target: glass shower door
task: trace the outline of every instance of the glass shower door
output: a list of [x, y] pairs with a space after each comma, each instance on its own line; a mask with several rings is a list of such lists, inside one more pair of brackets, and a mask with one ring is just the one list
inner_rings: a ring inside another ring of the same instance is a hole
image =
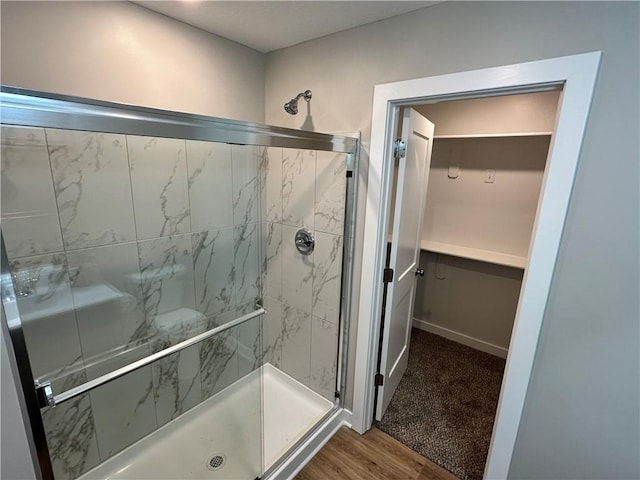
[[[48, 128], [2, 125], [2, 234], [6, 248], [11, 287], [3, 290], [3, 300], [17, 302], [31, 370], [49, 404], [41, 412], [55, 479], [77, 478], [98, 466], [118, 466], [143, 478], [186, 478], [207, 471], [207, 478], [220, 478], [240, 461], [249, 479], [261, 474], [261, 412], [262, 312], [256, 301], [261, 295], [258, 207], [258, 160], [256, 147], [170, 138]], [[136, 466], [130, 453], [151, 437], [167, 447], [165, 458], [176, 470]], [[196, 465], [169, 461], [188, 445], [187, 438], [213, 442]], [[207, 430], [221, 432], [220, 425], [227, 424], [228, 435], [217, 438], [169, 435], [176, 431], [196, 433], [193, 424], [216, 420], [220, 422]], [[229, 445], [241, 433], [240, 448]], [[213, 458], [218, 451], [224, 458], [221, 465]]]

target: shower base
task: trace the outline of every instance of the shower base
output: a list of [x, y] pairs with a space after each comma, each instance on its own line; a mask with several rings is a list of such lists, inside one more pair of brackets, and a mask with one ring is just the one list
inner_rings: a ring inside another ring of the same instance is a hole
[[272, 466], [282, 455], [333, 408], [333, 404], [270, 364], [266, 364], [217, 394], [83, 475], [80, 479], [150, 479], [253, 479]]

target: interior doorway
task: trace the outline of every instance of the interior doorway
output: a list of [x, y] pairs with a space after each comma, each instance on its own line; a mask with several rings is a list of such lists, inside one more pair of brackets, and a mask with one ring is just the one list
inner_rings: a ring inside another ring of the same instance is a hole
[[[407, 110], [411, 109], [435, 124], [432, 156], [425, 160], [430, 172], [425, 175], [426, 190], [416, 272], [412, 319], [405, 331], [408, 360], [402, 372], [384, 372], [385, 390], [377, 389], [376, 427], [464, 480], [474, 480], [482, 478], [501, 386], [502, 378], [528, 254], [560, 93], [560, 88], [550, 91], [438, 102], [402, 108], [399, 138], [406, 129]], [[385, 269], [391, 269], [393, 242], [400, 239], [393, 231], [396, 226], [416, 222], [416, 218], [397, 218], [415, 216], [397, 194], [400, 180], [412, 184], [401, 172], [405, 159], [396, 154]], [[383, 296], [382, 345], [395, 342], [383, 329], [398, 329], [396, 308]], [[399, 376], [402, 380], [387, 382], [390, 375]], [[380, 366], [385, 353], [381, 347], [379, 355]]]
[[374, 97], [364, 235], [363, 258], [374, 259], [362, 265], [354, 382], [354, 399], [351, 425], [362, 434], [372, 426], [375, 385], [375, 366], [379, 334], [384, 268], [383, 253], [386, 249], [393, 168], [392, 151], [401, 107], [446, 100], [457, 100], [512, 93], [530, 93], [563, 87], [544, 177], [542, 194], [534, 226], [533, 240], [527, 256], [527, 266], [513, 330], [484, 478], [507, 478], [529, 383], [537, 344], [567, 210], [601, 54], [595, 52], [583, 54], [392, 83], [375, 86]]

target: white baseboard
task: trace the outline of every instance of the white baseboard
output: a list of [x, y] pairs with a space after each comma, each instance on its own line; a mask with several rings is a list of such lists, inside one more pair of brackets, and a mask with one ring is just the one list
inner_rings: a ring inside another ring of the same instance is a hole
[[506, 358], [508, 353], [508, 349], [495, 345], [443, 327], [431, 323], [420, 319], [414, 318], [413, 321], [413, 327], [438, 335], [456, 342], [484, 352], [503, 358]]
[[352, 418], [353, 414], [350, 410], [344, 409], [343, 410], [342, 418], [343, 420], [343, 424], [348, 427], [352, 429]]
[[300, 446], [296, 450], [283, 464], [265, 478], [264, 480], [270, 480], [293, 479], [315, 455], [333, 436], [342, 426], [351, 424], [347, 421], [351, 419], [351, 412], [341, 409], [335, 412], [330, 418], [326, 420], [318, 430]]

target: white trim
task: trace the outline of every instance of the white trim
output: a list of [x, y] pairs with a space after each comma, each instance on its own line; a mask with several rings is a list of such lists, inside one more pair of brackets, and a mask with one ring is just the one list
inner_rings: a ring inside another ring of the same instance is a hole
[[413, 327], [452, 340], [456, 342], [487, 353], [507, 359], [508, 349], [449, 329], [417, 318], [413, 318]]
[[527, 258], [498, 252], [466, 247], [452, 244], [448, 244], [426, 240], [422, 240], [421, 245], [421, 250], [474, 260], [499, 265], [522, 269], [526, 267]]
[[378, 343], [384, 254], [386, 247], [391, 176], [389, 161], [392, 142], [396, 132], [399, 106], [446, 99], [477, 98], [504, 92], [514, 93], [539, 91], [551, 85], [563, 85], [554, 132], [552, 137], [544, 180], [519, 302], [514, 325], [499, 404], [484, 478], [507, 478], [526, 396], [541, 325], [545, 310], [591, 101], [601, 53], [593, 52], [577, 55], [378, 85], [374, 91], [369, 168], [364, 235], [363, 258], [368, 259], [362, 266], [354, 385], [353, 428], [362, 434], [371, 427], [374, 387], [374, 369]]
[[342, 414], [343, 425], [352, 428], [352, 415], [353, 415], [351, 411], [346, 409], [343, 409]]
[[490, 133], [470, 134], [448, 135], [435, 135], [433, 140], [444, 139], [458, 139], [491, 138], [519, 137], [532, 136], [552, 136], [552, 132], [516, 132], [514, 133]]
[[339, 409], [328, 419], [323, 424], [323, 425], [290, 455], [280, 467], [263, 479], [270, 480], [293, 479], [317, 453], [335, 434], [342, 426], [350, 426], [351, 412], [344, 409]]

